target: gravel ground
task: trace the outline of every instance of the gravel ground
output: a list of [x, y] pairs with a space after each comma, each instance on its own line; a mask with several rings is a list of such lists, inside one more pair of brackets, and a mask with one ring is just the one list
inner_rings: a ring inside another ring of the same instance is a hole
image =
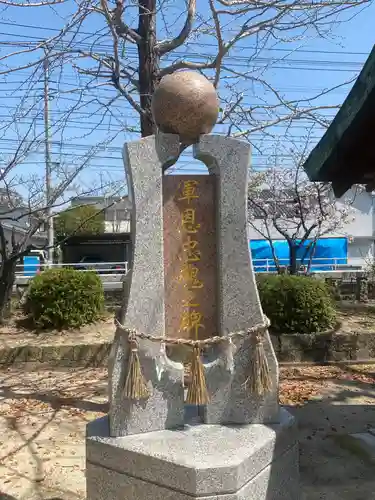
[[[3, 369], [0, 373], [0, 500], [83, 500], [85, 496], [85, 471], [84, 440], [86, 423], [106, 412], [107, 373], [104, 368], [86, 369], [49, 369], [40, 365]], [[280, 398], [298, 418], [300, 423], [302, 498], [306, 500], [375, 500], [375, 481], [372, 464], [365, 463], [362, 458], [341, 449], [338, 437], [350, 432], [360, 432], [375, 426], [375, 403], [374, 376], [375, 366], [349, 367], [345, 368], [327, 367], [281, 368]]]

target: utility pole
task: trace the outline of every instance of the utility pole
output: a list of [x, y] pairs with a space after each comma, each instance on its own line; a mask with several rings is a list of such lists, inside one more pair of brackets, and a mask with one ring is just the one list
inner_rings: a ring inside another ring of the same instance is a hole
[[53, 264], [54, 245], [54, 232], [51, 201], [51, 165], [50, 142], [49, 104], [49, 62], [47, 49], [45, 49], [45, 58], [43, 63], [44, 71], [44, 118], [45, 140], [45, 179], [46, 201], [47, 211], [46, 209], [47, 221], [48, 260], [49, 265]]

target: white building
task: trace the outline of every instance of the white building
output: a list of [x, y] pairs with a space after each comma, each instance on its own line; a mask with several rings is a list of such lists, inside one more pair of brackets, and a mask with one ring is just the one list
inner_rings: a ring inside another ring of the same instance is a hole
[[[374, 258], [375, 219], [374, 204], [375, 193], [359, 192], [354, 196], [353, 192], [349, 191], [346, 195], [350, 200], [354, 200], [352, 204], [352, 214], [355, 220], [347, 224], [336, 232], [329, 233], [324, 235], [324, 239], [333, 238], [347, 238], [347, 266], [362, 267]], [[261, 240], [262, 236], [257, 232], [255, 228], [249, 225], [248, 232], [250, 240]], [[270, 229], [272, 240], [281, 240], [282, 237], [278, 231], [271, 226]], [[262, 220], [255, 219], [252, 225], [262, 227]], [[340, 199], [336, 202], [340, 205]], [[345, 198], [343, 198], [343, 203], [345, 203]]]
[[[373, 192], [369, 193], [362, 191], [355, 196], [352, 207], [354, 220], [343, 228], [340, 232], [331, 234], [331, 237], [340, 236], [346, 236], [348, 239], [348, 264], [362, 266], [374, 258], [375, 218], [374, 204], [375, 196]], [[350, 190], [345, 196], [352, 197], [353, 195]]]
[[78, 197], [71, 201], [71, 206], [77, 206], [91, 204], [95, 205], [99, 209], [104, 209], [105, 219], [105, 232], [110, 233], [130, 233], [130, 224], [131, 204], [128, 197]]

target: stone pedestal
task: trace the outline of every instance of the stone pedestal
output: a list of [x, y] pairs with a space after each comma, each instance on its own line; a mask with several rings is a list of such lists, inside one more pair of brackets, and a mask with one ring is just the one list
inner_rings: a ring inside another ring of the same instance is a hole
[[193, 498], [209, 500], [299, 500], [298, 446], [296, 425], [293, 417], [281, 408], [279, 423], [270, 425], [258, 424], [235, 426], [211, 425], [206, 424], [187, 426], [180, 430], [165, 430], [116, 438], [110, 437], [107, 416], [89, 424], [87, 430], [87, 498], [91, 500], [189, 500]]

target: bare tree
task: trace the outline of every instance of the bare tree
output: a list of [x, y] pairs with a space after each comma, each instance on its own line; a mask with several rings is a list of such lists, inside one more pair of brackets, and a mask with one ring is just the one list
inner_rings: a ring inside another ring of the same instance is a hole
[[[0, 207], [0, 323], [7, 319], [10, 309], [10, 302], [16, 274], [16, 268], [23, 256], [29, 253], [31, 249], [46, 249], [48, 245], [44, 228], [49, 219], [69, 203], [72, 198], [81, 197], [87, 195], [99, 195], [111, 189], [115, 193], [116, 187], [111, 182], [97, 186], [84, 186], [78, 187], [74, 182], [85, 167], [85, 163], [66, 169], [57, 168], [54, 172], [55, 185], [52, 187], [48, 201], [46, 198], [45, 181], [43, 173], [38, 176], [34, 174], [28, 175], [17, 173], [20, 162], [38, 146], [38, 138], [23, 137], [20, 141], [16, 152], [11, 156], [0, 174]], [[16, 191], [22, 186], [28, 197], [22, 196]]]
[[283, 267], [279, 261], [275, 247], [275, 240], [283, 239], [288, 243], [289, 255], [287, 268], [290, 274], [296, 274], [302, 265], [308, 271], [311, 266], [316, 244], [319, 239], [330, 233], [345, 231], [345, 225], [354, 220], [352, 205], [355, 197], [348, 197], [343, 200], [336, 200], [329, 184], [310, 182], [302, 168], [303, 158], [292, 168], [275, 167], [264, 172], [253, 174], [249, 187], [248, 198], [249, 216], [248, 221], [250, 226], [263, 238], [269, 243], [276, 269], [280, 273]]
[[[28, 42], [14, 50], [13, 44], [0, 58], [0, 76], [27, 70], [32, 71], [31, 81], [36, 77], [45, 57], [55, 69], [60, 68], [61, 77], [56, 92], [74, 95], [76, 101], [66, 113], [81, 109], [84, 96], [90, 97], [92, 103], [96, 102], [98, 90], [109, 89], [113, 90], [106, 100], [100, 99], [101, 112], [112, 116], [116, 121], [119, 117], [112, 111], [118, 99], [124, 99], [138, 116], [140, 126], [135, 128], [144, 136], [155, 133], [155, 126], [151, 113], [151, 98], [155, 87], [163, 76], [177, 70], [188, 69], [204, 72], [219, 90], [222, 106], [219, 124], [226, 133], [250, 139], [251, 134], [260, 130], [271, 130], [277, 124], [289, 125], [291, 121], [305, 119], [325, 126], [329, 120], [324, 113], [328, 110], [336, 109], [338, 105], [321, 105], [318, 100], [332, 89], [327, 89], [305, 99], [295, 100], [288, 98], [267, 80], [267, 70], [290, 55], [284, 53], [278, 58], [262, 58], [262, 50], [267, 47], [275, 47], [279, 42], [291, 44], [290, 54], [309, 37], [329, 37], [338, 23], [350, 19], [361, 9], [370, 4], [372, 0], [347, 0], [311, 2], [306, 0], [271, 1], [235, 0], [207, 0], [197, 6], [196, 0], [177, 1], [159, 0], [85, 0], [76, 4], [71, 0], [72, 14], [50, 38]], [[0, 0], [7, 8], [7, 18], [13, 12], [15, 24], [18, 9], [22, 8], [43, 10], [51, 6], [58, 12], [59, 6], [67, 3], [59, 0], [26, 1]], [[238, 65], [235, 61], [244, 41], [251, 41], [252, 52], [247, 60]], [[75, 75], [77, 84], [70, 91], [63, 85], [68, 69]], [[254, 96], [254, 105], [246, 102], [249, 95]], [[200, 46], [206, 47], [204, 54]]]

